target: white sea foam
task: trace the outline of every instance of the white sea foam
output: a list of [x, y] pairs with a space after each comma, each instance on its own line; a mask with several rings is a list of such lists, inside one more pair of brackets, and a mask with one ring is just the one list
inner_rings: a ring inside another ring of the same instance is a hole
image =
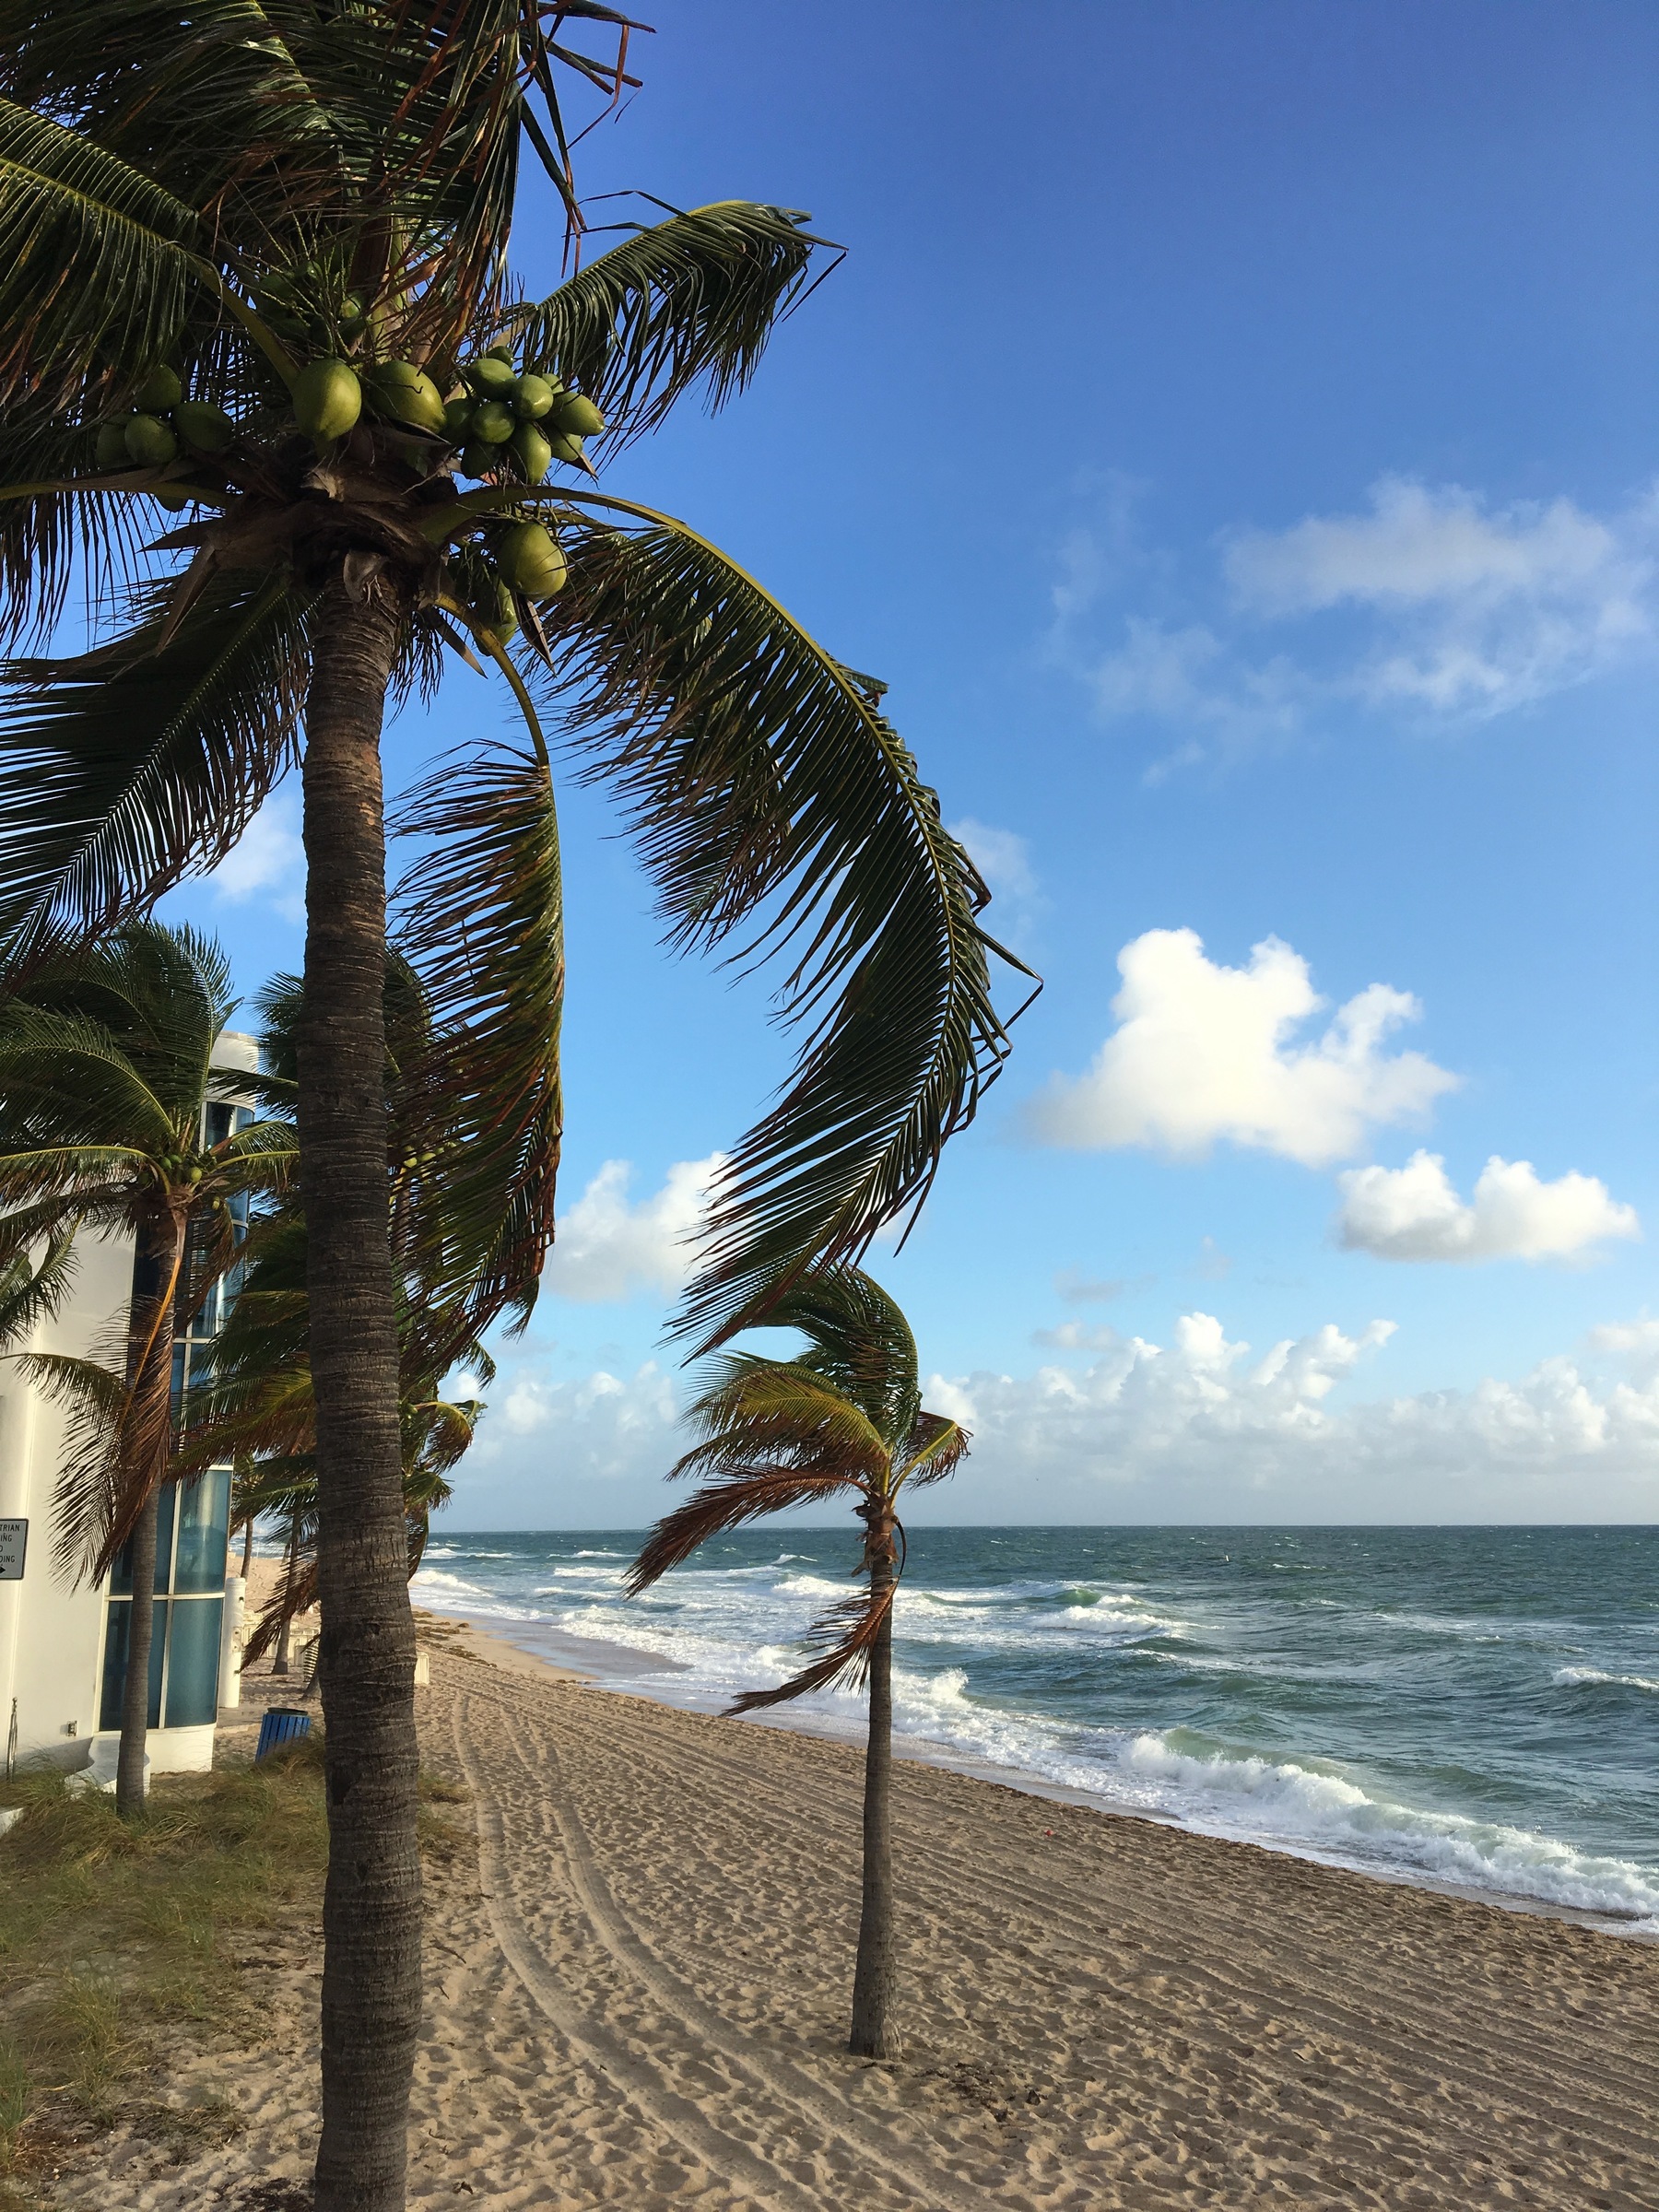
[[1566, 1666], [1555, 1670], [1552, 1679], [1557, 1686], [1606, 1685], [1628, 1688], [1645, 1692], [1659, 1694], [1659, 1680], [1637, 1675], [1612, 1673], [1590, 1667]]
[[[895, 1700], [900, 1731], [953, 1763], [986, 1766], [1305, 1856], [1606, 1914], [1659, 1931], [1659, 1873], [1618, 1854], [1625, 1837], [1615, 1828], [1601, 1856], [1526, 1825], [1526, 1801], [1496, 1787], [1486, 1820], [1478, 1798], [1456, 1792], [1457, 1811], [1426, 1810], [1418, 1799], [1444, 1802], [1439, 1784], [1394, 1755], [1388, 1785], [1349, 1760], [1370, 1756], [1370, 1744], [1342, 1732], [1340, 1684], [1374, 1678], [1415, 1645], [1398, 1628], [1463, 1643], [1507, 1646], [1526, 1669], [1541, 1648], [1563, 1659], [1587, 1650], [1583, 1622], [1469, 1617], [1460, 1605], [1351, 1608], [1359, 1649], [1282, 1584], [1270, 1616], [1245, 1592], [1242, 1613], [1206, 1583], [1194, 1588], [1189, 1618], [1176, 1585], [1076, 1575], [950, 1587], [913, 1574], [900, 1592]], [[430, 1567], [416, 1583], [419, 1603], [528, 1621], [665, 1663], [653, 1693], [707, 1708], [782, 1680], [803, 1663], [802, 1635], [818, 1615], [858, 1588], [834, 1553], [783, 1553], [765, 1563], [680, 1569], [636, 1601], [622, 1601], [622, 1551], [540, 1548], [489, 1592], [482, 1554], [448, 1557], [477, 1578]], [[1331, 1727], [1306, 1702], [1289, 1712], [1277, 1735], [1296, 1750], [1226, 1744], [1235, 1697], [1268, 1698], [1277, 1681], [1338, 1686]], [[827, 1692], [779, 1712], [778, 1720], [856, 1736], [865, 1714], [861, 1693]], [[1564, 1691], [1604, 1686], [1632, 1693], [1659, 1692], [1641, 1649], [1632, 1672], [1560, 1665], [1552, 1679]], [[1204, 1735], [1170, 1724], [1171, 1700], [1206, 1719]], [[1444, 1755], [1483, 1772], [1480, 1757], [1451, 1748]], [[617, 1680], [641, 1688], [638, 1673], [618, 1662]], [[1224, 1682], [1229, 1673], [1253, 1678], [1235, 1694]], [[1136, 1671], [1135, 1656], [1163, 1662], [1156, 1673]], [[1094, 1681], [1100, 1696], [1078, 1699], [1077, 1684]], [[1414, 1665], [1440, 1665], [1432, 1647]], [[1309, 1757], [1309, 1744], [1340, 1757]]]

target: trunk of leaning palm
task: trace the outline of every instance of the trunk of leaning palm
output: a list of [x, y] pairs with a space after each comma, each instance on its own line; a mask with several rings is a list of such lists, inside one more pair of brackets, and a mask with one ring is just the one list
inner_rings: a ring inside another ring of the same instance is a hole
[[154, 1583], [158, 1547], [159, 1488], [153, 1488], [135, 1527], [130, 1544], [132, 1594], [129, 1609], [126, 1671], [124, 1688], [116, 1778], [116, 1806], [119, 1817], [128, 1820], [141, 1818], [145, 1809], [145, 1770], [148, 1717], [148, 1688], [154, 1626]]
[[[128, 1616], [128, 1638], [116, 1775], [116, 1809], [123, 1819], [141, 1819], [145, 1810], [145, 1770], [148, 1720], [148, 1691], [155, 1615], [154, 1592], [159, 1535], [160, 1480], [154, 1479], [130, 1541], [132, 1593]], [[171, 1391], [172, 1360], [172, 1297], [183, 1234], [182, 1223], [170, 1221], [140, 1236], [140, 1273], [154, 1275], [154, 1287], [144, 1300], [135, 1298], [132, 1311], [128, 1376], [129, 1388]], [[166, 1310], [158, 1314], [151, 1300], [166, 1288]]]
[[[898, 1967], [894, 1922], [890, 1821], [891, 1775], [891, 1609], [888, 1606], [871, 1650], [868, 1683], [869, 1709], [864, 1811], [863, 1895], [849, 2045], [852, 2053], [880, 2060], [897, 2059], [902, 2049], [895, 2020]], [[868, 1537], [872, 1598], [878, 1599], [891, 1589], [895, 1577], [893, 1524], [890, 1517], [870, 1520]]]
[[420, 2009], [420, 1880], [416, 1832], [418, 1771], [413, 1689], [415, 1636], [406, 1579], [397, 1351], [389, 1237], [383, 1023], [385, 932], [384, 847], [379, 735], [403, 611], [384, 582], [356, 601], [336, 574], [321, 602], [308, 705], [303, 782], [308, 921], [298, 1090], [301, 1190], [307, 1222], [310, 1348], [316, 1411], [322, 1677], [330, 1840], [322, 2002], [323, 2132], [316, 2163], [316, 2212], [400, 2212], [405, 2201], [407, 2101]]

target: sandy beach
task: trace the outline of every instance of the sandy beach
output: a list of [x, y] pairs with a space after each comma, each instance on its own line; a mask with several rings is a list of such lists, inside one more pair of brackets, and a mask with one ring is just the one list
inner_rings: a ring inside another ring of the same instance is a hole
[[[706, 2212], [1123, 2206], [1651, 2207], [1659, 2203], [1659, 1947], [1441, 1897], [906, 1762], [898, 1793], [909, 2048], [897, 2066], [854, 2062], [841, 2049], [856, 1915], [860, 1761], [844, 1746], [598, 1691], [477, 1635], [433, 1634], [430, 1686], [418, 1692], [426, 1765], [460, 1787], [429, 1864], [428, 2015], [415, 2085], [410, 2201], [570, 2208], [696, 2205]], [[288, 2212], [314, 2147], [316, 1932], [298, 1927], [253, 1946], [267, 2035], [236, 2054], [209, 2048], [180, 2067], [168, 2094], [231, 2077], [246, 2132], [182, 2168], [120, 2134], [61, 2191], [64, 2205]], [[280, 1685], [252, 1683], [247, 1722]]]

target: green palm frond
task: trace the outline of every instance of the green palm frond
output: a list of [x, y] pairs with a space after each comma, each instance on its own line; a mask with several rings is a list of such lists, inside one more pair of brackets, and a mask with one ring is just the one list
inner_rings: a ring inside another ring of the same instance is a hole
[[747, 385], [777, 324], [790, 312], [806, 284], [813, 252], [824, 243], [803, 229], [808, 218], [796, 211], [744, 202], [728, 202], [681, 213], [638, 231], [594, 260], [539, 305], [513, 311], [507, 321], [529, 359], [547, 362], [595, 401], [608, 420], [609, 449], [656, 426], [682, 394], [702, 382], [712, 411]]
[[859, 1488], [856, 1480], [842, 1469], [813, 1471], [765, 1467], [707, 1485], [657, 1524], [629, 1570], [624, 1585], [628, 1595], [635, 1596], [688, 1558], [708, 1539], [762, 1516]]
[[86, 1155], [97, 1173], [108, 1161], [166, 1151], [177, 1137], [176, 1121], [165, 1100], [120, 1041], [102, 1023], [79, 1014], [49, 1012], [14, 1002], [0, 1023], [0, 1141], [10, 1172], [33, 1171], [33, 1163], [70, 1150]]
[[0, 1347], [9, 1346], [31, 1335], [37, 1327], [56, 1318], [73, 1285], [76, 1259], [74, 1249], [76, 1230], [73, 1226], [53, 1234], [40, 1259], [34, 1262], [25, 1249], [0, 1259]]
[[159, 607], [120, 641], [80, 655], [8, 663], [0, 671], [7, 693], [0, 709], [0, 962], [14, 968], [56, 940], [82, 938], [156, 898], [192, 867], [209, 868], [228, 853], [293, 757], [305, 677], [310, 603], [276, 582], [239, 574], [210, 583], [160, 651], [166, 615]]
[[474, 1335], [503, 1313], [522, 1324], [531, 1309], [554, 1226], [554, 1201], [562, 1129], [559, 1047], [564, 983], [562, 885], [555, 796], [546, 759], [491, 744], [448, 761], [396, 818], [397, 831], [435, 841], [397, 888], [398, 944], [418, 973], [431, 1009], [430, 1044], [423, 1062], [409, 1068], [394, 1118], [395, 1143], [411, 1156], [431, 1155], [441, 1187], [429, 1214], [433, 1242], [419, 1255], [430, 1298]]
[[904, 1449], [902, 1479], [906, 1487], [921, 1488], [950, 1477], [971, 1443], [971, 1433], [952, 1419], [920, 1410]]
[[901, 1308], [881, 1286], [859, 1269], [842, 1266], [816, 1271], [793, 1283], [767, 1308], [770, 1324], [798, 1329], [807, 1337], [810, 1349], [790, 1365], [811, 1369], [832, 1388], [861, 1407], [889, 1452], [896, 1452], [920, 1416], [919, 1360], [914, 1337]]
[[0, 99], [0, 401], [43, 388], [60, 409], [77, 408], [88, 382], [102, 382], [112, 363], [147, 365], [167, 354], [182, 325], [187, 292], [203, 282], [201, 225], [194, 210], [126, 160], [77, 131], [7, 99]]
[[832, 1466], [861, 1480], [881, 1480], [891, 1460], [888, 1443], [864, 1406], [802, 1362], [771, 1360], [738, 1355], [721, 1361], [718, 1381], [693, 1404], [684, 1418], [703, 1439], [671, 1469], [671, 1479], [705, 1468], [771, 1461], [820, 1471]]
[[656, 883], [672, 943], [712, 947], [751, 924], [747, 955], [788, 953], [780, 1018], [806, 1030], [794, 1073], [776, 1105], [738, 1147], [718, 1184], [706, 1255], [676, 1326], [706, 1342], [730, 1333], [805, 1268], [858, 1257], [875, 1230], [924, 1195], [947, 1138], [970, 1121], [1009, 1046], [992, 998], [988, 959], [998, 948], [975, 921], [984, 888], [964, 850], [941, 826], [937, 799], [867, 686], [826, 653], [750, 577], [683, 526], [662, 518], [638, 531], [593, 526], [574, 536], [571, 586], [554, 605], [552, 630], [578, 697], [565, 725], [590, 762], [584, 774], [618, 791]]

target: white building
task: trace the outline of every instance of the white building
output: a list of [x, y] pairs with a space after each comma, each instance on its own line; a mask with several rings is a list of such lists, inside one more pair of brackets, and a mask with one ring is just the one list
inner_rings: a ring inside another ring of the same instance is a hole
[[[63, 1408], [26, 1384], [11, 1361], [0, 1359], [0, 1728], [5, 1734], [6, 1771], [33, 1760], [78, 1769], [118, 1737], [132, 1586], [120, 1561], [105, 1584], [75, 1588], [54, 1569], [52, 1508], [67, 1419]], [[240, 1577], [226, 1577], [230, 1471], [221, 1467], [183, 1489], [163, 1491], [159, 1538], [147, 1747], [153, 1773], [210, 1767], [221, 1688], [230, 1688], [242, 1594]], [[41, 1325], [29, 1344], [11, 1347], [88, 1357], [125, 1322], [133, 1289], [134, 1245], [129, 1236], [81, 1236], [72, 1296], [55, 1323]], [[175, 1381], [183, 1385], [220, 1323], [227, 1295], [222, 1285], [175, 1346]], [[214, 1065], [253, 1071], [258, 1065], [254, 1038], [227, 1030], [215, 1045]], [[247, 1109], [217, 1102], [207, 1106], [205, 1142], [219, 1142]]]

